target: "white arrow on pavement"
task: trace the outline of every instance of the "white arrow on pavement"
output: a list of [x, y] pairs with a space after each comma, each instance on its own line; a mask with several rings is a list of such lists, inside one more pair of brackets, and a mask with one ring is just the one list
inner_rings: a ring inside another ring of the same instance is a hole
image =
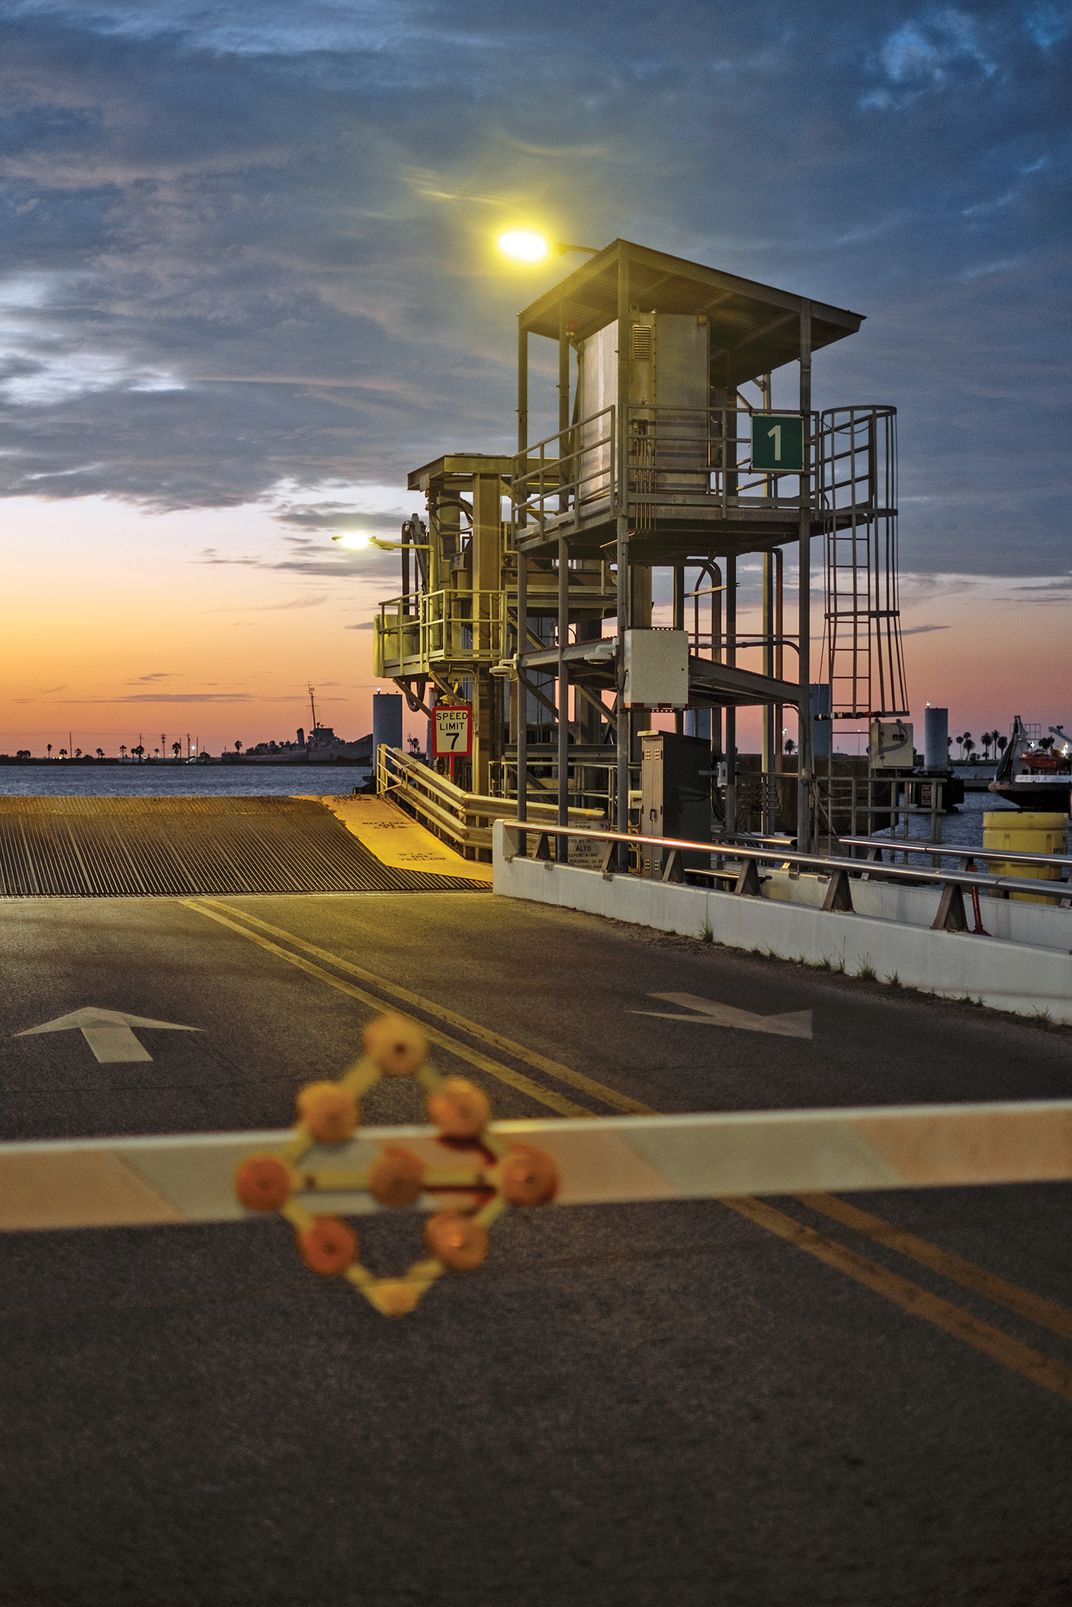
[[741, 1030], [812, 1039], [812, 1014], [810, 1010], [762, 1016], [686, 993], [652, 993], [648, 997], [686, 1008], [695, 1014], [684, 1014], [656, 1011], [630, 1011], [634, 1013], [666, 1019], [733, 1028]]
[[95, 1007], [85, 1007], [68, 1014], [13, 1035], [23, 1036], [79, 1029], [97, 1061], [101, 1064], [150, 1062], [152, 1057], [134, 1034], [133, 1028], [188, 1031], [193, 1032], [203, 1029], [165, 1022]]

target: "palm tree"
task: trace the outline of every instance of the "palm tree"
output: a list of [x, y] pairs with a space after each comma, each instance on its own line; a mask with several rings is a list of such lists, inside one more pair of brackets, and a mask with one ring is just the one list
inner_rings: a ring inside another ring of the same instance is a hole
[[121, 760], [125, 760], [127, 753], [127, 748], [126, 744], [120, 744], [119, 749], [119, 753]]
[[66, 759], [68, 750], [64, 747], [60, 747], [59, 754], [61, 759]]
[[49, 760], [51, 760], [53, 747], [53, 744], [50, 742], [46, 744], [47, 750], [47, 756]]
[[104, 757], [104, 751], [102, 747], [98, 746], [95, 751], [98, 761], [103, 761]]
[[178, 740], [174, 740], [171, 745], [171, 750], [174, 758], [177, 759], [181, 757], [181, 742]]
[[962, 751], [962, 758], [963, 756], [963, 747], [965, 739], [965, 735], [960, 733], [955, 739], [958, 746]]
[[976, 745], [969, 732], [964, 735], [964, 749], [966, 756], [970, 759], [972, 753], [975, 749]]
[[234, 743], [234, 747], [236, 754], [240, 754], [242, 750], [243, 744], [240, 739], [236, 739]]
[[997, 738], [997, 748], [999, 753], [1003, 754], [1008, 745], [1008, 737], [1003, 734], [999, 734]]
[[791, 737], [786, 739], [784, 746], [784, 750], [787, 755], [791, 755], [794, 753], [796, 745], [793, 739]]
[[136, 757], [140, 763], [143, 759], [145, 750], [143, 745], [140, 743], [130, 749], [132, 756]]

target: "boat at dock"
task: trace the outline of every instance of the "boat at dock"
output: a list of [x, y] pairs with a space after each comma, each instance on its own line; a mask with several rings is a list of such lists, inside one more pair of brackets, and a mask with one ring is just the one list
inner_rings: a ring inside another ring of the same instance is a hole
[[1018, 714], [1014, 719], [1011, 738], [987, 790], [1022, 809], [1072, 814], [1072, 740], [1060, 725], [1049, 728], [1050, 736], [1042, 739], [1040, 726], [1025, 722]]

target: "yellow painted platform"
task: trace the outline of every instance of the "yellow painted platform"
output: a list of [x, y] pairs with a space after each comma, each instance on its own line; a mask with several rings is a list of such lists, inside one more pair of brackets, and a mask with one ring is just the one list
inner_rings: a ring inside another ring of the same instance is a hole
[[397, 869], [464, 878], [491, 885], [493, 867], [463, 857], [387, 799], [372, 795], [323, 796], [316, 799], [331, 811], [342, 823], [382, 864]]

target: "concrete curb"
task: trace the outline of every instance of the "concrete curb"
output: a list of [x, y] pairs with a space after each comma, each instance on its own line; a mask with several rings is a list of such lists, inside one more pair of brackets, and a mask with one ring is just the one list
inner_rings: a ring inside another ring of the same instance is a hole
[[613, 876], [556, 863], [504, 858], [501, 829], [495, 828], [494, 892], [695, 937], [709, 929], [713, 942], [817, 966], [825, 964], [846, 974], [872, 976], [947, 998], [970, 998], [990, 1007], [1028, 1016], [1044, 1014], [1055, 1022], [1072, 1024], [1072, 953], [972, 934], [947, 932], [862, 913], [835, 913], [764, 897], [747, 897], [690, 886], [669, 885], [629, 876]]

